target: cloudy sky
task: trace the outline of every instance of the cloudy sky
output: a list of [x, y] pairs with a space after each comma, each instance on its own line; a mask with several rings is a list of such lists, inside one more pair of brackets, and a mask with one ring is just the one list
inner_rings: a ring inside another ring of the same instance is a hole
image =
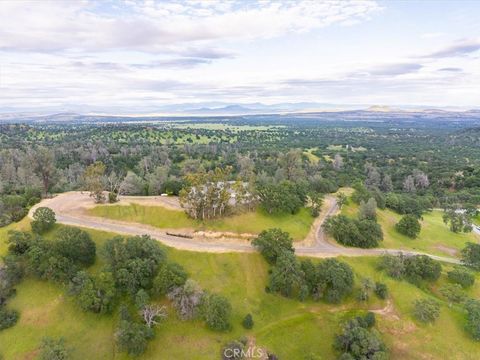
[[286, 102], [313, 102], [337, 104], [363, 104], [480, 107], [480, 1], [380, 1], [368, 0], [346, 1], [241, 1], [217, 2], [212, 0], [178, 1], [45, 1], [1, 0], [0, 5], [0, 112], [53, 110], [58, 111], [153, 112], [168, 104], [197, 103], [201, 105], [217, 102], [234, 103], [262, 102], [268, 104]]

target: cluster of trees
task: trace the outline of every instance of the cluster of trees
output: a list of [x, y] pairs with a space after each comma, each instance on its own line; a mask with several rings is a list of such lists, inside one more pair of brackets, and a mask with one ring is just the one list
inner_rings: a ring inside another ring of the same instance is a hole
[[13, 326], [19, 317], [18, 311], [6, 309], [7, 300], [15, 291], [14, 286], [19, 283], [25, 274], [62, 283], [67, 283], [79, 269], [93, 264], [95, 257], [95, 244], [90, 238], [88, 234], [76, 228], [64, 228], [57, 233], [55, 241], [47, 241], [39, 236], [24, 232], [10, 231], [8, 238], [8, 254], [0, 268], [0, 329]]
[[369, 312], [365, 315], [348, 320], [343, 327], [342, 332], [335, 337], [334, 348], [341, 353], [339, 358], [343, 360], [357, 360], [366, 359], [385, 360], [389, 358], [387, 348], [383, 342], [378, 331], [374, 328], [375, 322], [375, 313]]
[[15, 294], [15, 287], [22, 279], [24, 272], [23, 268], [18, 264], [12, 256], [8, 256], [3, 259], [3, 262], [0, 266], [0, 331], [15, 325], [19, 317], [19, 314], [16, 310], [7, 308], [7, 302], [9, 298]]
[[286, 180], [279, 183], [259, 183], [257, 186], [257, 194], [262, 208], [269, 213], [286, 213], [295, 214], [303, 207], [307, 199], [307, 192], [305, 186], [301, 184], [296, 184]]
[[39, 202], [41, 198], [41, 194], [40, 190], [36, 189], [25, 189], [23, 193], [19, 194], [2, 194], [0, 186], [0, 227], [5, 226], [13, 222], [17, 222], [27, 215], [29, 209], [34, 205]]
[[[166, 308], [151, 303], [151, 299], [166, 296], [171, 300], [181, 319], [192, 319], [200, 316], [211, 330], [222, 331], [230, 329], [231, 305], [225, 297], [202, 290], [193, 280], [189, 279], [187, 273], [179, 264], [169, 261], [159, 243], [148, 236], [122, 237], [118, 236], [106, 241], [101, 252], [106, 259], [107, 267], [94, 274], [85, 270], [94, 263], [96, 258], [96, 246], [88, 233], [77, 228], [63, 227], [54, 235], [54, 241], [43, 239], [40, 235], [24, 232], [10, 232], [8, 239], [9, 254], [0, 268], [0, 329], [14, 325], [20, 314], [5, 307], [8, 297], [14, 293], [14, 287], [25, 274], [66, 285], [67, 291], [82, 310], [101, 314], [110, 313], [120, 304], [120, 320], [116, 332], [116, 340], [120, 349], [132, 355], [138, 355], [144, 352], [148, 342], [155, 335], [154, 328], [167, 316]], [[131, 312], [132, 307], [136, 309], [136, 313]]]
[[476, 215], [477, 210], [475, 209], [473, 213], [465, 210], [463, 211], [458, 211], [454, 209], [446, 209], [443, 215], [443, 220], [446, 225], [449, 225], [450, 231], [457, 233], [463, 232], [467, 233], [473, 231], [472, 220], [473, 216]]
[[335, 240], [344, 245], [349, 246], [365, 248], [370, 248], [378, 246], [379, 242], [383, 240], [383, 232], [380, 225], [376, 221], [366, 218], [362, 220], [358, 219], [352, 219], [344, 215], [338, 215], [327, 218], [323, 226], [326, 232], [334, 238]]
[[[464, 267], [456, 266], [454, 269], [448, 272], [447, 276], [450, 282], [439, 288], [439, 293], [450, 305], [455, 304], [461, 305], [465, 311], [466, 315], [466, 322], [465, 329], [475, 340], [480, 341], [480, 301], [476, 299], [472, 299], [468, 297], [464, 290], [472, 286], [475, 281], [475, 276]], [[405, 279], [417, 285], [421, 285], [426, 282], [434, 282], [440, 277], [442, 269], [440, 263], [424, 255], [407, 256], [400, 254], [395, 256], [386, 254], [380, 260], [379, 265], [379, 269], [384, 271], [393, 278], [398, 279]], [[412, 314], [418, 321], [426, 323], [434, 323], [440, 315], [440, 303], [432, 298], [423, 298], [414, 300], [412, 306]], [[468, 244], [464, 252], [464, 257], [463, 262], [468, 266], [478, 271], [480, 269], [477, 256], [480, 254], [480, 245], [476, 244]], [[472, 256], [472, 252], [477, 254]]]
[[315, 265], [311, 260], [307, 259], [300, 261], [296, 258], [291, 238], [288, 233], [284, 232], [279, 229], [270, 229], [263, 232], [251, 242], [260, 252], [271, 266], [269, 282], [266, 291], [276, 292], [287, 297], [296, 297], [303, 301], [310, 296], [316, 300], [323, 299], [329, 302], [336, 303], [340, 302], [344, 297], [351, 293], [354, 283], [354, 276], [351, 267], [347, 264], [334, 259], [327, 259]]
[[[341, 214], [327, 218], [323, 226], [326, 232], [330, 235], [338, 242], [344, 245], [349, 246], [365, 248], [372, 248], [378, 246], [379, 242], [383, 240], [383, 232], [381, 227], [377, 222], [377, 207], [385, 208], [383, 196], [379, 190], [370, 191], [361, 183], [354, 184], [355, 190], [350, 199], [359, 205], [358, 218], [354, 219]], [[347, 200], [343, 196], [339, 196], [340, 206]], [[379, 200], [381, 205], [377, 204]]]
[[180, 203], [190, 217], [200, 220], [205, 220], [225, 216], [230, 210], [232, 197], [236, 206], [251, 208], [255, 200], [252, 190], [248, 188], [248, 185], [239, 180], [235, 182], [228, 180], [232, 170], [231, 166], [224, 169], [216, 168], [212, 171], [195, 173], [187, 175], [185, 179], [187, 186], [180, 191]]
[[480, 271], [480, 244], [476, 243], [467, 242], [465, 246], [461, 251], [462, 261], [463, 264], [477, 271]]
[[379, 282], [375, 282], [369, 278], [362, 279], [357, 298], [360, 301], [368, 301], [370, 297], [372, 292], [374, 292], [378, 298], [382, 299], [386, 299], [388, 295], [388, 288], [386, 284]]
[[380, 270], [384, 270], [390, 277], [397, 279], [405, 279], [413, 283], [418, 285], [424, 282], [434, 282], [441, 276], [442, 267], [439, 262], [425, 255], [405, 255], [401, 254], [395, 255], [386, 254], [381, 257], [378, 267]]
[[[332, 122], [327, 124], [313, 120], [289, 122], [282, 118], [273, 117], [266, 119], [229, 119], [229, 124], [244, 125], [278, 125], [259, 131], [247, 127], [234, 133], [228, 126], [219, 129], [183, 128], [170, 123], [144, 124], [113, 124], [107, 127], [97, 124], [74, 124], [2, 125], [2, 148], [0, 154], [0, 225], [21, 219], [29, 207], [48, 193], [79, 189], [88, 189], [97, 200], [104, 201], [108, 192], [108, 201], [116, 201], [118, 194], [137, 195], [179, 194], [181, 190], [190, 188], [183, 180], [187, 174], [204, 173], [231, 167], [227, 181], [239, 181], [255, 187], [264, 207], [269, 211], [295, 212], [308, 198], [312, 203], [312, 214], [318, 213], [318, 195], [336, 191], [339, 186], [355, 186], [357, 190], [352, 198], [359, 203], [374, 198], [379, 208], [389, 207], [401, 214], [414, 214], [418, 216], [423, 212], [434, 207], [458, 204], [459, 208], [476, 207], [480, 202], [480, 192], [477, 185], [480, 181], [478, 148], [471, 143], [471, 135], [463, 132], [450, 134], [456, 128], [446, 123], [434, 127], [424, 124], [413, 129], [398, 121], [395, 130], [385, 124]], [[456, 144], [454, 158], [445, 143]], [[470, 146], [462, 145], [461, 138], [465, 139]], [[246, 194], [255, 194], [250, 188]]]

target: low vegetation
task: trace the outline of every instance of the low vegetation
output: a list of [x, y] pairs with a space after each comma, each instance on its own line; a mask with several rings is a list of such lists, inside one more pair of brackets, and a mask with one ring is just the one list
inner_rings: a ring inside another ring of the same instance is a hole
[[291, 234], [292, 238], [296, 240], [303, 240], [309, 232], [314, 219], [306, 208], [302, 208], [297, 214], [269, 214], [263, 210], [259, 209], [255, 211], [245, 212], [234, 215], [213, 221], [198, 221], [188, 218], [184, 212], [180, 211], [172, 210], [159, 206], [144, 206], [136, 204], [129, 205], [110, 205], [106, 206], [100, 205], [88, 211], [92, 215], [119, 220], [128, 221], [146, 224], [161, 228], [182, 229], [207, 230], [225, 232], [257, 234], [266, 229], [271, 228], [278, 227]]

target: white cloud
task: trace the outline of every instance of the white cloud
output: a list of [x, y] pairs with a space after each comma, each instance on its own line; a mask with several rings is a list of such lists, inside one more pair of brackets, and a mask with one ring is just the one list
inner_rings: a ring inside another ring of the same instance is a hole
[[264, 38], [279, 36], [288, 32], [303, 32], [337, 23], [344, 23], [367, 19], [372, 14], [381, 9], [374, 0], [340, 1], [312, 1], [308, 0], [283, 2], [264, 1], [256, 2], [244, 1], [230, 2], [209, 1], [187, 2], [127, 2], [121, 7], [111, 7], [107, 10], [100, 11], [98, 6], [107, 6], [107, 2], [71, 1], [0, 1], [0, 48], [7, 49], [34, 51], [56, 51], [70, 49], [80, 49], [92, 51], [122, 49], [138, 50], [148, 52], [164, 52], [170, 46], [176, 46], [180, 43], [192, 43], [217, 39]]
[[[132, 111], [150, 110], [167, 103], [226, 101], [235, 102], [279, 102], [312, 101], [343, 103], [417, 102], [422, 101], [477, 104], [480, 79], [477, 57], [478, 39], [464, 40], [451, 44], [433, 32], [448, 33], [448, 39], [469, 39], [473, 31], [456, 33], [440, 26], [424, 27], [417, 33], [406, 31], [400, 35], [385, 31], [387, 21], [400, 21], [399, 17], [386, 18], [390, 12], [372, 0], [258, 1], [125, 1], [64, 0], [42, 1], [0, 0], [0, 109], [49, 106], [65, 109], [107, 109], [132, 107]], [[392, 27], [395, 31], [403, 25], [399, 23]]]

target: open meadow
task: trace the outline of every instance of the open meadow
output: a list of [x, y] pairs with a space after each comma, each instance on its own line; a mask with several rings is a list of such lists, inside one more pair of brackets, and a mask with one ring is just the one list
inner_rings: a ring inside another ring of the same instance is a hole
[[[363, 278], [368, 277], [387, 284], [390, 294], [388, 300], [379, 300], [374, 296], [367, 302], [359, 302], [353, 293], [340, 305], [309, 301], [301, 302], [265, 292], [269, 266], [259, 254], [236, 253], [228, 254], [216, 254], [189, 252], [166, 248], [169, 258], [183, 265], [191, 276], [206, 289], [214, 289], [229, 299], [233, 307], [232, 330], [225, 333], [216, 333], [207, 329], [203, 323], [196, 321], [182, 321], [178, 319], [172, 307], [163, 299], [154, 300], [168, 306], [169, 318], [158, 326], [155, 338], [149, 344], [146, 352], [139, 359], [217, 359], [222, 343], [245, 336], [256, 342], [257, 346], [266, 347], [283, 359], [303, 359], [310, 353], [331, 360], [336, 354], [332, 346], [334, 335], [341, 327], [342, 322], [354, 314], [369, 310], [377, 312], [378, 328], [389, 348], [393, 359], [418, 359], [418, 354], [433, 359], [443, 359], [446, 353], [455, 353], [457, 359], [473, 359], [471, 355], [480, 351], [480, 344], [470, 339], [463, 329], [464, 323], [464, 314], [460, 307], [450, 305], [438, 294], [438, 288], [447, 281], [445, 274], [449, 266], [444, 265], [443, 275], [435, 285], [419, 288], [405, 281], [395, 281], [376, 269], [377, 257], [342, 258], [354, 268], [356, 289]], [[65, 292], [63, 287], [44, 281], [27, 278], [17, 288], [17, 294], [7, 305], [20, 311], [20, 319], [17, 325], [0, 333], [1, 351], [6, 359], [31, 359], [37, 352], [39, 343], [43, 336], [64, 336], [69, 347], [73, 348], [73, 359], [127, 359], [126, 355], [119, 353], [115, 346], [114, 333], [118, 315], [100, 315], [82, 312]], [[413, 299], [425, 297], [435, 298], [441, 305], [441, 315], [435, 325], [425, 325], [415, 320], [411, 315]], [[0, 248], [3, 255], [7, 249], [5, 243], [7, 231], [11, 229], [29, 229], [28, 220], [0, 230]], [[89, 230], [85, 230], [91, 234], [98, 248], [113, 234]], [[244, 330], [240, 324], [245, 313], [252, 313], [255, 323], [252, 330]], [[93, 273], [98, 272], [105, 264], [100, 250], [96, 263], [88, 270]], [[480, 296], [480, 282], [467, 292], [472, 296]], [[61, 226], [57, 225], [46, 237], [53, 238]], [[450, 341], [444, 341], [446, 332]]]

